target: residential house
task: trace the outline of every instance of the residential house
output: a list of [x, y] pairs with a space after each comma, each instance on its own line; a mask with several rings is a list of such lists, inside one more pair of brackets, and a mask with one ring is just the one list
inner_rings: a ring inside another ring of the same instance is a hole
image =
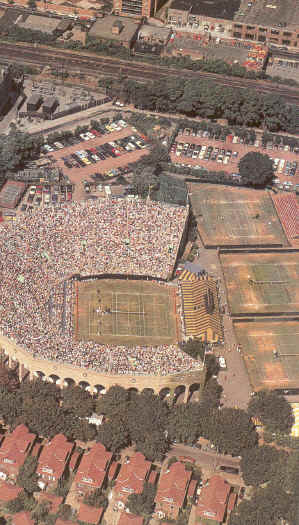
[[112, 453], [108, 452], [104, 446], [100, 443], [96, 443], [90, 450], [84, 453], [76, 474], [75, 479], [76, 487], [79, 493], [85, 493], [89, 491], [102, 488], [102, 487], [107, 476], [107, 472], [112, 458]]
[[0, 483], [0, 503], [7, 503], [17, 498], [23, 490], [22, 488], [15, 485], [10, 484], [3, 481], [1, 482]]
[[124, 508], [129, 495], [134, 493], [140, 495], [143, 491], [143, 485], [146, 480], [150, 470], [151, 464], [141, 453], [137, 452], [135, 455], [127, 459], [126, 463], [122, 464], [118, 475], [114, 489], [114, 493], [116, 497], [117, 504], [120, 509]]
[[143, 517], [134, 515], [133, 514], [129, 514], [123, 511], [118, 522], [118, 525], [143, 525]]
[[191, 470], [186, 470], [185, 465], [180, 462], [175, 462], [160, 475], [155, 501], [156, 506], [155, 509], [157, 516], [162, 519], [165, 517], [172, 519], [177, 519], [180, 509], [184, 507], [185, 500], [192, 474]]
[[35, 525], [35, 523], [33, 519], [31, 519], [30, 513], [26, 511], [23, 511], [16, 514], [12, 517], [11, 525]]
[[221, 476], [214, 475], [201, 490], [196, 507], [196, 514], [197, 518], [202, 518], [206, 520], [212, 520], [213, 525], [215, 524], [219, 525], [223, 523], [225, 519], [231, 491], [232, 488], [230, 484], [225, 481]]
[[40, 455], [37, 469], [37, 473], [40, 478], [38, 484], [41, 489], [45, 489], [46, 487], [55, 485], [62, 477], [65, 471], [69, 459], [73, 449], [74, 449], [74, 444], [69, 442], [63, 434], [58, 434], [50, 441], [45, 445]]
[[98, 525], [100, 522], [104, 513], [104, 509], [101, 507], [99, 508], [90, 506], [83, 503], [81, 503], [78, 513], [77, 518], [77, 520], [86, 523], [93, 525]]
[[28, 428], [23, 424], [16, 427], [14, 431], [6, 436], [3, 441], [0, 450], [0, 479], [5, 480], [9, 478], [15, 481], [18, 475], [20, 467], [22, 466], [27, 456], [30, 452], [36, 439], [36, 435], [29, 432]]

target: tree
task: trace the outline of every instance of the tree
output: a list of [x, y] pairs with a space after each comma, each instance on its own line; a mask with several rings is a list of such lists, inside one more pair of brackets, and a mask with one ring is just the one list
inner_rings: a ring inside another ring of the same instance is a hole
[[73, 510], [70, 504], [61, 504], [59, 505], [58, 514], [59, 518], [66, 521], [71, 519], [72, 518]]
[[19, 380], [17, 375], [15, 371], [7, 368], [5, 366], [1, 365], [0, 366], [0, 389], [4, 388], [9, 392], [17, 390], [19, 386]]
[[29, 455], [26, 459], [24, 463], [21, 467], [17, 479], [17, 484], [25, 489], [27, 493], [32, 493], [40, 490], [38, 484], [37, 485], [38, 476], [36, 473], [37, 462], [37, 458]]
[[245, 449], [255, 447], [258, 441], [258, 437], [251, 419], [245, 411], [240, 409], [224, 408], [223, 409], [214, 411], [213, 424], [209, 429], [209, 434], [208, 438], [212, 441], [220, 452], [235, 455], [241, 455]]
[[156, 492], [155, 485], [148, 483], [144, 483], [143, 490], [142, 494], [137, 494], [133, 493], [128, 496], [127, 504], [129, 509], [131, 513], [141, 516], [147, 516], [151, 515], [154, 509], [154, 500]]
[[101, 507], [106, 508], [108, 504], [108, 502], [107, 498], [102, 492], [99, 488], [95, 490], [86, 494], [83, 500], [85, 504], [95, 507], [99, 508]]
[[63, 390], [63, 408], [70, 411], [80, 418], [87, 417], [91, 415], [94, 409], [94, 401], [90, 393], [83, 389], [79, 386], [70, 386]]
[[198, 415], [198, 408], [196, 403], [175, 405], [171, 409], [168, 418], [167, 425], [168, 439], [173, 442], [175, 440], [180, 443], [194, 443], [198, 438], [200, 434], [200, 423]]
[[97, 441], [102, 443], [107, 449], [113, 452], [117, 452], [123, 448], [129, 445], [130, 441], [129, 433], [126, 427], [123, 423], [115, 418], [105, 422], [100, 426], [97, 437]]
[[241, 158], [238, 166], [239, 168], [239, 172], [243, 184], [249, 185], [257, 187], [263, 187], [267, 184], [272, 180], [274, 173], [273, 166], [273, 162], [267, 155], [256, 152], [249, 152]]
[[200, 340], [196, 338], [194, 338], [189, 341], [181, 343], [180, 346], [182, 350], [192, 357], [196, 359], [200, 359], [202, 362], [204, 359], [206, 347], [206, 344]]
[[127, 417], [127, 409], [129, 398], [129, 394], [127, 390], [120, 386], [116, 385], [109, 388], [109, 389], [105, 395], [101, 396], [97, 403], [96, 408], [96, 412], [99, 414], [104, 414], [111, 418], [118, 418], [122, 421], [126, 421]]
[[248, 413], [253, 417], [260, 419], [266, 430], [273, 433], [282, 433], [289, 434], [289, 433], [294, 422], [294, 418], [291, 406], [290, 405], [283, 395], [274, 391], [266, 390], [261, 390], [253, 397], [251, 399], [248, 406]]
[[247, 486], [248, 485], [260, 485], [270, 480], [276, 474], [279, 461], [283, 455], [284, 463], [287, 455], [271, 446], [265, 445], [248, 449], [243, 451], [240, 465], [243, 478]]
[[211, 409], [219, 407], [221, 395], [224, 388], [219, 384], [215, 378], [210, 378], [206, 384], [203, 391], [200, 402], [201, 406], [207, 409]]

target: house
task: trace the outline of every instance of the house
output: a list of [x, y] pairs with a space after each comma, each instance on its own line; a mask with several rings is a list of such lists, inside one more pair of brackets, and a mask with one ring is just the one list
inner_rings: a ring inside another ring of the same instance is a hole
[[58, 434], [49, 442], [45, 445], [40, 455], [37, 469], [37, 473], [40, 478], [38, 484], [41, 489], [45, 489], [48, 486], [55, 485], [62, 477], [65, 471], [69, 459], [74, 447], [73, 443], [68, 442], [67, 438], [62, 434]]
[[82, 493], [92, 490], [98, 489], [102, 487], [107, 475], [107, 472], [109, 468], [112, 457], [112, 453], [108, 452], [101, 443], [96, 443], [90, 450], [84, 453], [75, 477], [75, 481], [77, 490]]
[[135, 455], [127, 459], [126, 463], [122, 464], [118, 475], [114, 489], [115, 497], [116, 495], [117, 504], [120, 509], [125, 507], [125, 504], [129, 495], [134, 493], [140, 495], [143, 491], [143, 485], [146, 480], [150, 470], [151, 464], [141, 453], [137, 452]]
[[222, 524], [225, 518], [232, 486], [221, 477], [216, 475], [212, 477], [202, 489], [196, 507], [196, 514], [197, 518], [202, 518], [206, 520], [212, 520], [213, 524]]
[[93, 525], [98, 525], [104, 513], [104, 510], [101, 506], [100, 508], [92, 507], [83, 503], [81, 503], [78, 513], [77, 518], [77, 520], [86, 523]]
[[29, 432], [28, 428], [23, 424], [16, 427], [13, 432], [9, 434], [4, 438], [0, 451], [0, 479], [5, 480], [9, 478], [16, 481], [20, 468], [23, 464], [27, 456], [30, 452], [36, 439], [36, 435]]
[[23, 511], [16, 514], [12, 517], [11, 525], [35, 525], [35, 523], [33, 519], [31, 519], [30, 513], [26, 511]]
[[133, 514], [129, 514], [123, 511], [118, 522], [118, 525], [143, 525], [143, 517], [134, 515]]
[[17, 498], [23, 490], [22, 488], [15, 485], [10, 484], [3, 481], [1, 482], [0, 483], [0, 502], [2, 503], [6, 503], [13, 500]]
[[155, 508], [157, 516], [161, 518], [161, 519], [165, 517], [173, 519], [177, 519], [180, 510], [184, 505], [185, 500], [192, 474], [191, 470], [186, 470], [185, 465], [180, 462], [175, 462], [161, 474], [155, 499], [156, 508]]

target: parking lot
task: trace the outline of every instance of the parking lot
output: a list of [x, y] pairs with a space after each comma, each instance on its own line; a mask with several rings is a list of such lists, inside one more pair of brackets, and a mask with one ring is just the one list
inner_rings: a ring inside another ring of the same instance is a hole
[[121, 120], [110, 124], [99, 126], [96, 130], [92, 129], [87, 132], [81, 134], [80, 137], [73, 137], [68, 140], [68, 144], [64, 144], [57, 142], [50, 146], [47, 143], [44, 147], [44, 152], [54, 162], [56, 167], [60, 168], [63, 172], [75, 186], [74, 195], [75, 199], [79, 198], [81, 193], [80, 188], [83, 182], [93, 181], [98, 178], [99, 181], [108, 180], [119, 175], [125, 175], [127, 171], [126, 166], [131, 163], [136, 162], [142, 156], [148, 153], [148, 145], [146, 137], [140, 136], [135, 128], [129, 127], [125, 121]]
[[176, 164], [183, 164], [196, 169], [205, 169], [211, 171], [225, 171], [234, 174], [238, 178], [238, 164], [240, 159], [247, 153], [251, 151], [267, 154], [273, 161], [275, 174], [274, 183], [279, 189], [296, 189], [299, 184], [299, 151], [290, 151], [289, 146], [271, 144], [267, 144], [266, 148], [262, 147], [261, 139], [252, 140], [250, 144], [245, 144], [242, 138], [232, 135], [226, 137], [216, 136], [211, 136], [208, 131], [198, 130], [197, 132], [187, 129], [179, 131], [174, 143], [172, 144], [170, 154], [172, 162]]

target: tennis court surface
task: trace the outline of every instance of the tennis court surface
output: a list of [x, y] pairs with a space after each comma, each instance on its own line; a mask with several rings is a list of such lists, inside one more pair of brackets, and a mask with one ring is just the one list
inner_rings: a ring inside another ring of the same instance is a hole
[[125, 345], [151, 345], [170, 344], [178, 341], [177, 329], [178, 325], [175, 307], [175, 288], [167, 285], [138, 280], [108, 279], [98, 279], [87, 281], [76, 282], [77, 297], [75, 311], [75, 332], [78, 340], [93, 340], [99, 343]]
[[298, 348], [299, 326], [299, 321], [273, 321], [265, 322], [258, 321], [254, 322], [235, 322], [234, 325], [237, 336], [253, 390], [258, 390], [263, 388], [278, 389], [297, 388], [299, 385], [299, 352]]
[[191, 184], [191, 200], [193, 211], [197, 220], [198, 229], [204, 245], [208, 247], [224, 246], [283, 246], [288, 244], [270, 196], [265, 191], [243, 188], [234, 188], [225, 186], [204, 184], [200, 185]]
[[220, 259], [223, 270], [227, 292], [230, 311], [232, 315], [245, 314], [272, 314], [279, 313], [286, 314], [299, 313], [299, 251], [294, 253], [282, 252], [237, 253], [225, 253], [220, 255]]

